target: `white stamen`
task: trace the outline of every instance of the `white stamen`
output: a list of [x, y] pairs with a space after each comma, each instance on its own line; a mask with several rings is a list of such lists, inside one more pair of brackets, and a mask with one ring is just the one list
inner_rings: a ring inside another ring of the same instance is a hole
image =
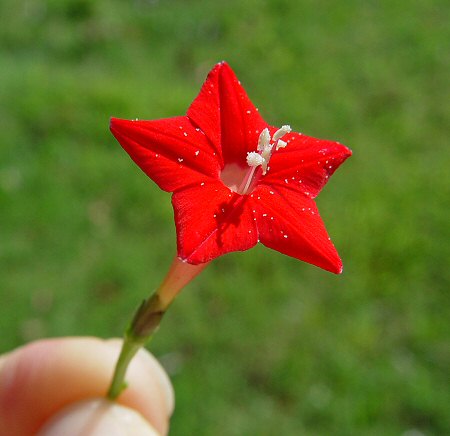
[[275, 142], [286, 134], [291, 132], [291, 127], [288, 125], [284, 125], [279, 129], [277, 130], [273, 136], [272, 140]]
[[270, 142], [270, 133], [268, 128], [264, 128], [259, 137], [257, 150], [260, 151], [264, 150], [269, 144]]
[[265, 163], [265, 160], [259, 153], [255, 152], [248, 152], [247, 155], [247, 164], [251, 167], [256, 167]]
[[266, 144], [262, 150], [261, 156], [262, 156], [267, 163], [269, 161], [272, 152], [273, 146], [273, 144]]
[[284, 140], [279, 139], [276, 146], [276, 150], [278, 150], [280, 148], [285, 148], [287, 146], [287, 142], [283, 141]]
[[276, 131], [272, 139], [271, 138], [269, 128], [264, 128], [258, 138], [257, 151], [255, 152], [248, 152], [246, 160], [248, 165], [251, 167], [244, 178], [237, 192], [241, 194], [246, 194], [251, 185], [256, 168], [261, 165], [262, 169], [262, 175], [265, 175], [270, 168], [268, 165], [274, 150], [273, 149], [275, 145], [275, 151], [288, 145], [288, 141], [283, 141], [279, 138], [292, 131], [290, 125], [284, 125]]

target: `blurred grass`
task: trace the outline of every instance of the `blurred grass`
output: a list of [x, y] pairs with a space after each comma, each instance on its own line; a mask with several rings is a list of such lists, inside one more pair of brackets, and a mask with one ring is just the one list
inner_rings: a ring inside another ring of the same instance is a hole
[[338, 277], [263, 248], [219, 258], [182, 294], [171, 309], [151, 347], [170, 372], [178, 396], [171, 434], [220, 435], [442, 435], [450, 433], [448, 374], [450, 359], [448, 330], [449, 248], [448, 202], [449, 196], [448, 155], [450, 7], [443, 1], [348, 1], [344, 2], [276, 0], [240, 2], [79, 0], [27, 1], [2, 0], [0, 10], [0, 352], [40, 337], [67, 335], [119, 336], [136, 305], [160, 280], [176, 249], [170, 197], [159, 191], [129, 160], [108, 131], [109, 116], [149, 119], [183, 114], [213, 64], [224, 58], [231, 64], [264, 117], [275, 126], [288, 121], [295, 129], [314, 136], [339, 140], [353, 149], [355, 155], [340, 169], [318, 199], [321, 213], [344, 261], [345, 273]]

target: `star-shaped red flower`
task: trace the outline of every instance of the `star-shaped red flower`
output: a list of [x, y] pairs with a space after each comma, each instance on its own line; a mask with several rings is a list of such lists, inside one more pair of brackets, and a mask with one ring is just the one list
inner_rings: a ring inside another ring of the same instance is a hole
[[172, 199], [177, 235], [178, 257], [191, 264], [205, 263], [227, 252], [247, 250], [259, 241], [268, 247], [336, 273], [342, 272], [342, 263], [325, 229], [314, 200], [330, 176], [351, 153], [349, 149], [336, 142], [321, 140], [290, 131], [289, 125], [278, 129], [267, 124], [252, 103], [230, 67], [224, 62], [216, 65], [209, 74], [199, 94], [189, 108], [185, 116], [149, 121], [111, 119], [111, 131], [130, 156], [161, 189], [173, 193]]

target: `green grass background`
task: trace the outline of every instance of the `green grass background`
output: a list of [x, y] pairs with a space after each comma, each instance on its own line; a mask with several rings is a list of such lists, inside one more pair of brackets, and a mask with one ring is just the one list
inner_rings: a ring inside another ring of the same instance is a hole
[[318, 198], [321, 214], [345, 263], [344, 275], [336, 276], [259, 246], [249, 252], [229, 254], [213, 262], [175, 301], [150, 347], [170, 373], [178, 397], [171, 435], [450, 435], [449, 412], [449, 224], [449, 31], [450, 9], [446, 1], [347, 1], [229, 0], [225, 2], [189, 0], [120, 1], [68, 0], [31, 1], [1, 0], [0, 15], [0, 352], [41, 337], [72, 335], [119, 336], [138, 303], [159, 283], [175, 252], [175, 235], [169, 195], [161, 192], [129, 159], [108, 131], [109, 116], [149, 119], [183, 114], [198, 91], [209, 69], [223, 58], [231, 64], [265, 119], [273, 125], [291, 124], [294, 129], [317, 137], [338, 140], [352, 148], [355, 155], [338, 171]]

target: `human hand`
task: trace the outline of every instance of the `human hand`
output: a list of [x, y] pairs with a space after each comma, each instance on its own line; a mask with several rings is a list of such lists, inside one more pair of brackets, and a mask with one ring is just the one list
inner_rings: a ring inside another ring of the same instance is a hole
[[128, 387], [114, 403], [104, 398], [113, 372], [113, 368], [120, 351], [121, 341], [117, 339], [103, 340], [96, 338], [73, 338], [47, 339], [31, 343], [0, 357], [0, 436], [28, 436], [36, 434], [40, 436], [132, 436], [136, 435], [143, 436], [166, 435], [169, 425], [169, 419], [174, 407], [173, 390], [167, 375], [154, 357], [144, 349], [140, 351], [130, 365], [127, 376]]

